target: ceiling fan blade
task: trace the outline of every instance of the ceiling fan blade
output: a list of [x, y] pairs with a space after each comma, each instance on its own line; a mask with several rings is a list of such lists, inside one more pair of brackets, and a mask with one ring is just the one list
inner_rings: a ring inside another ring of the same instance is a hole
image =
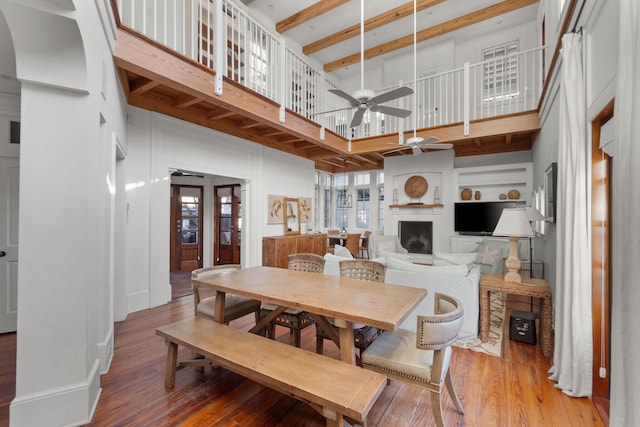
[[358, 127], [361, 123], [366, 109], [364, 109], [358, 108], [355, 113], [351, 122], [350, 125], [351, 128]]
[[405, 118], [411, 115], [411, 111], [394, 107], [378, 105], [373, 105], [370, 109], [375, 112], [379, 112], [385, 114], [397, 117]]
[[360, 105], [361, 103], [360, 101], [343, 91], [339, 89], [329, 89], [330, 92], [346, 100], [350, 103], [352, 107], [356, 107]]
[[421, 144], [422, 147], [427, 149], [438, 150], [444, 150], [451, 149], [453, 148], [453, 144], [449, 143], [429, 143], [425, 144]]
[[345, 107], [332, 110], [325, 111], [317, 113], [311, 114], [310, 113], [309, 117], [314, 117], [320, 115], [337, 112], [353, 109], [355, 107], [350, 106], [349, 107]]
[[411, 148], [410, 146], [403, 146], [403, 147], [388, 151], [382, 153], [382, 155], [385, 155], [400, 151], [402, 151]]
[[378, 95], [372, 98], [369, 102], [376, 104], [380, 104], [408, 95], [413, 94], [413, 90], [405, 85], [401, 87], [397, 88], [388, 92]]
[[413, 145], [412, 147], [411, 145], [413, 155], [419, 155], [423, 153], [421, 147], [418, 145]]

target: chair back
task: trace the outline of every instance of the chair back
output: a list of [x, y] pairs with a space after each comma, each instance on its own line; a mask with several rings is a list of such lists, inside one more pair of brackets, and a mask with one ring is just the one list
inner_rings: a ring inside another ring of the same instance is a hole
[[376, 261], [355, 259], [351, 260], [340, 260], [340, 276], [357, 279], [378, 282], [384, 282], [386, 271], [386, 266]]
[[209, 267], [205, 267], [197, 269], [192, 271], [191, 276], [192, 280], [191, 285], [193, 290], [194, 302], [194, 308], [197, 314], [197, 308], [201, 300], [200, 294], [199, 290], [200, 286], [193, 282], [194, 279], [199, 279], [213, 275], [218, 274], [225, 272], [239, 270], [242, 266], [238, 264], [225, 264], [223, 265], [218, 265]]
[[296, 254], [288, 254], [288, 269], [292, 270], [310, 272], [323, 274], [324, 272], [325, 259], [321, 256], [317, 254], [309, 253], [300, 253]]
[[439, 350], [449, 346], [455, 341], [462, 326], [464, 309], [461, 302], [456, 298], [443, 294], [435, 293], [434, 298], [434, 315], [417, 315], [416, 348], [426, 350]]

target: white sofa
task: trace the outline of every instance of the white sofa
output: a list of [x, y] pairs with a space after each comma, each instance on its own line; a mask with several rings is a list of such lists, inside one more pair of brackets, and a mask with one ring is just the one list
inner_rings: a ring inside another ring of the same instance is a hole
[[[462, 302], [464, 309], [464, 319], [462, 328], [459, 334], [459, 339], [463, 341], [471, 341], [477, 338], [478, 334], [479, 312], [479, 283], [481, 274], [479, 265], [471, 264], [470, 270], [467, 265], [436, 266], [419, 266], [397, 257], [377, 260], [387, 263], [385, 283], [404, 285], [423, 288], [428, 291], [427, 295], [401, 325], [401, 328], [416, 331], [417, 314], [433, 314], [435, 293], [442, 293], [453, 296]], [[333, 254], [326, 254], [324, 274], [339, 276], [339, 261], [344, 258]]]

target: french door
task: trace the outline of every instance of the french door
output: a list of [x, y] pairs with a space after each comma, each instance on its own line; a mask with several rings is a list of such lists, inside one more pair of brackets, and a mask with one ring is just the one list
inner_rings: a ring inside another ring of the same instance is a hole
[[241, 200], [240, 193], [241, 187], [238, 183], [232, 185], [214, 186], [214, 205], [215, 218], [214, 231], [215, 235], [214, 242], [214, 265], [231, 264], [240, 264], [241, 232], [242, 225], [241, 210]]
[[172, 184], [171, 189], [171, 222], [170, 245], [171, 271], [178, 271], [193, 270], [202, 267], [202, 229], [203, 207], [203, 186], [195, 186]]

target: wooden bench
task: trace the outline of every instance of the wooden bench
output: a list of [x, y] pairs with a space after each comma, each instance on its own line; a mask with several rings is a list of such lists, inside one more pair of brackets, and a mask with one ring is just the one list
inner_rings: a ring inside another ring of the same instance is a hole
[[386, 384], [386, 379], [384, 375], [289, 345], [202, 318], [192, 318], [158, 328], [155, 333], [164, 338], [168, 345], [165, 383], [169, 388], [174, 386], [177, 361], [178, 344], [186, 347], [211, 360], [216, 364], [273, 389], [307, 403], [326, 418], [328, 426], [342, 426], [345, 418], [352, 422], [364, 425], [367, 415]]

